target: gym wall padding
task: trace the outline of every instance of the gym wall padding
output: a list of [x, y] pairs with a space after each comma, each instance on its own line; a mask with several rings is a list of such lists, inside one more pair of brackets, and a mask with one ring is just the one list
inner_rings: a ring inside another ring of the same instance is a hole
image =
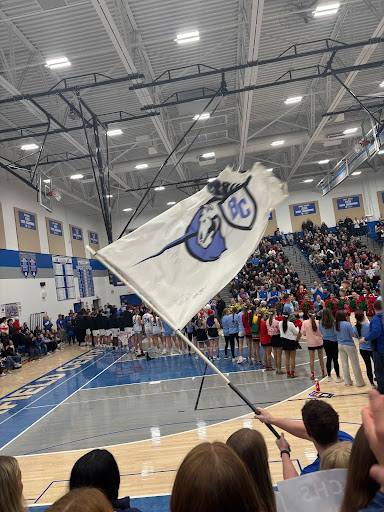
[[[333, 202], [336, 224], [339, 220], [343, 220], [347, 217], [349, 217], [353, 220], [356, 216], [358, 220], [365, 216], [365, 211], [363, 199], [362, 194], [351, 194], [351, 196], [344, 196], [333, 198]], [[339, 199], [343, 200], [344, 199], [352, 198], [353, 197], [358, 197], [359, 199], [360, 206], [351, 208], [339, 209], [338, 208], [337, 200]]]
[[2, 207], [0, 202], [0, 249], [6, 249], [6, 242], [4, 225], [3, 218]]
[[[63, 223], [60, 221], [46, 217], [46, 224], [48, 243], [49, 249], [49, 253], [53, 255], [66, 255], [65, 247], [64, 232]], [[49, 226], [53, 223], [59, 227], [59, 231], [62, 233], [53, 233]]]
[[271, 220], [268, 221], [264, 234], [264, 236], [274, 236], [274, 232], [276, 231], [277, 227], [276, 213], [275, 210], [272, 210], [271, 215], [272, 216]]
[[[19, 251], [25, 251], [35, 253], [41, 253], [38, 225], [37, 218], [38, 218], [37, 213], [24, 210], [14, 207], [15, 220], [18, 243], [18, 247]], [[29, 215], [31, 222], [27, 224], [32, 227], [24, 227], [20, 217], [24, 217], [24, 220], [28, 218]]]
[[[82, 228], [70, 224], [69, 226], [70, 238], [72, 249], [72, 255], [75, 257], [85, 258], [85, 252], [84, 237]], [[81, 239], [75, 238], [74, 235], [75, 232], [79, 233], [80, 231], [81, 235]]]
[[300, 203], [290, 204], [289, 207], [290, 214], [292, 227], [292, 232], [298, 232], [302, 231], [302, 223], [311, 220], [315, 226], [316, 225], [321, 226], [321, 220], [318, 201], [310, 201], [309, 204], [314, 204], [315, 208], [315, 212], [310, 214], [301, 215], [295, 216], [294, 213], [294, 208], [306, 205], [307, 203]]

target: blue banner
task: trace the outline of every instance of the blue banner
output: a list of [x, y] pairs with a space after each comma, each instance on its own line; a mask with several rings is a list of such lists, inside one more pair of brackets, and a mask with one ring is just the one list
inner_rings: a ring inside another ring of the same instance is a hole
[[20, 227], [28, 229], [36, 230], [36, 219], [35, 215], [22, 211], [19, 210], [18, 213], [19, 219], [19, 223]]
[[314, 214], [316, 213], [316, 206], [314, 202], [310, 202], [312, 203], [308, 203], [297, 205], [293, 205], [293, 208], [294, 216], [300, 216]]
[[29, 267], [31, 275], [35, 278], [37, 274], [37, 269], [38, 271], [37, 265], [36, 254], [32, 253], [28, 253]]
[[99, 244], [98, 235], [97, 233], [91, 232], [89, 233], [90, 243], [96, 245], [98, 245]]
[[63, 236], [62, 230], [62, 226], [61, 222], [57, 222], [55, 221], [49, 220], [49, 230], [50, 234], [59, 236]]
[[25, 278], [27, 278], [29, 273], [29, 262], [28, 253], [24, 252], [19, 252], [20, 265], [21, 271]]
[[349, 196], [351, 197], [338, 198], [337, 201], [337, 206], [338, 210], [341, 210], [360, 207], [360, 200], [358, 196]]
[[73, 227], [72, 225], [72, 238], [75, 240], [83, 240], [82, 234], [82, 230], [79, 228]]

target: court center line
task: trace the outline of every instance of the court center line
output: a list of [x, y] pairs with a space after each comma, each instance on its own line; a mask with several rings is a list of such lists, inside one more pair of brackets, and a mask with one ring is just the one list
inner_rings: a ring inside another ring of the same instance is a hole
[[[0, 448], [0, 451], [4, 449], [22, 435], [48, 415], [63, 403], [65, 402], [84, 387], [86, 385], [93, 380], [98, 377], [116, 363], [120, 358], [115, 360], [109, 365], [95, 376], [80, 387], [67, 397], [59, 404], [57, 405], [25, 429], [11, 440]], [[94, 362], [93, 364], [102, 359], [103, 359], [104, 355], [103, 357]], [[87, 367], [81, 370], [83, 371], [89, 367]], [[81, 373], [83, 372], [78, 372]]]

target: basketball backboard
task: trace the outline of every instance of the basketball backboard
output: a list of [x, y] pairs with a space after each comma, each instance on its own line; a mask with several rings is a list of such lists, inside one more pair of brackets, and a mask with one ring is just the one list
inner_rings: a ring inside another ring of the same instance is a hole
[[52, 188], [52, 179], [46, 174], [40, 171], [38, 178], [38, 201], [41, 206], [50, 212], [52, 212], [51, 200], [52, 200], [51, 192]]

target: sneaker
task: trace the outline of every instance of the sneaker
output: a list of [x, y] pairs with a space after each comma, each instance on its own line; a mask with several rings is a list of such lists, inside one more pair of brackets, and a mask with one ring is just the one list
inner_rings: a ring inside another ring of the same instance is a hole
[[314, 373], [311, 373], [310, 379], [313, 380], [315, 379]]
[[354, 385], [354, 384], [351, 380], [351, 383], [347, 384], [346, 382], [345, 385], [346, 387], [350, 387]]
[[337, 383], [341, 383], [345, 380], [343, 378], [339, 376], [340, 377], [337, 377], [335, 382]]
[[296, 376], [294, 373], [291, 373], [291, 378], [297, 378], [297, 374]]
[[166, 355], [167, 353], [166, 349], [163, 349], [161, 353], [161, 355]]
[[183, 355], [183, 352], [180, 348], [178, 351], [179, 355]]
[[13, 373], [10, 369], [9, 371], [8, 369], [7, 374], [9, 374], [9, 375]]
[[220, 360], [221, 359], [219, 355], [217, 355], [216, 358], [216, 360]]
[[[328, 376], [327, 381], [328, 382], [332, 382], [332, 380], [333, 380], [331, 376]], [[336, 381], [337, 383], [337, 380]]]
[[15, 363], [14, 366], [15, 369], [18, 369], [22, 367], [23, 366], [19, 363]]
[[150, 356], [149, 355], [148, 351], [146, 354], [146, 360], [149, 361], [155, 359]]
[[241, 355], [237, 360], [237, 364], [239, 364], [243, 363], [244, 359]]
[[225, 361], [226, 360], [230, 359], [230, 356], [226, 355], [224, 357]]
[[236, 362], [237, 360], [235, 356], [233, 359], [232, 357], [232, 362]]

